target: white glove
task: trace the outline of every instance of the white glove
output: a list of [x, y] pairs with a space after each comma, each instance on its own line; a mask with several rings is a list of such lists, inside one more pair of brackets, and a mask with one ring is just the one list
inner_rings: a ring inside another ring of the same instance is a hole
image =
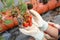
[[43, 40], [44, 36], [44, 33], [37, 28], [36, 25], [32, 24], [32, 26], [27, 28], [19, 28], [19, 29], [23, 34], [28, 35], [29, 35], [35, 38], [35, 40]]
[[48, 26], [48, 22], [44, 21], [40, 15], [39, 14], [39, 13], [32, 9], [30, 11], [33, 17], [34, 24], [38, 24], [37, 25], [38, 28], [39, 26], [40, 30], [44, 31], [47, 30]]

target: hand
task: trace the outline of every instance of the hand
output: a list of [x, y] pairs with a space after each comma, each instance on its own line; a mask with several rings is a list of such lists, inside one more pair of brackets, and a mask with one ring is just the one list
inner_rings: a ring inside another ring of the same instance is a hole
[[42, 40], [44, 37], [44, 33], [37, 28], [35, 24], [31, 24], [33, 25], [31, 27], [23, 28], [19, 28], [19, 29], [23, 34], [32, 36], [33, 37], [37, 40]]
[[42, 40], [44, 36], [44, 33], [41, 31], [39, 29], [36, 24], [38, 23], [34, 24], [34, 21], [32, 17], [32, 23], [33, 21], [32, 26], [24, 28], [19, 28], [19, 29], [23, 34], [32, 36], [33, 37], [37, 40]]
[[41, 30], [45, 31], [48, 27], [48, 23], [42, 19], [43, 18], [39, 15], [40, 14], [35, 11], [36, 10], [31, 9], [30, 12], [31, 13], [33, 17], [32, 21], [35, 21], [33, 23], [37, 25], [37, 28], [38, 26]]

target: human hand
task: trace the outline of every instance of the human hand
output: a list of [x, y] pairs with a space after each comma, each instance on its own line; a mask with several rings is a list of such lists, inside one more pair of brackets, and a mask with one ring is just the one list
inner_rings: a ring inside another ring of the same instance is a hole
[[19, 29], [23, 34], [32, 36], [33, 37], [37, 40], [42, 40], [44, 37], [44, 33], [41, 31], [39, 29], [35, 24], [32, 24], [32, 26], [24, 28], [19, 28]]
[[31, 15], [32, 13], [33, 19], [32, 21], [35, 21], [33, 23], [37, 25], [37, 28], [38, 26], [41, 30], [45, 31], [48, 27], [48, 22], [44, 21], [42, 17], [41, 18], [41, 14], [40, 16], [39, 13], [32, 9], [30, 11]]

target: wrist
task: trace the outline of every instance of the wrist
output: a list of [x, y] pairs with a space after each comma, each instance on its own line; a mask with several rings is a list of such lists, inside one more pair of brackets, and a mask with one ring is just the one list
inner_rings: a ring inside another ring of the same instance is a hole
[[41, 27], [40, 28], [39, 26], [40, 30], [45, 31], [48, 29], [48, 22], [44, 21], [43, 22], [43, 23]]

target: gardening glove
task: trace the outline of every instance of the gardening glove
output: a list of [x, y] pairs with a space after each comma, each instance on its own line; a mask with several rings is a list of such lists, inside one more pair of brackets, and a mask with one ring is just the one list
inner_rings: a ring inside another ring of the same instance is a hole
[[46, 31], [48, 27], [48, 22], [44, 21], [40, 15], [39, 14], [39, 13], [32, 9], [30, 11], [31, 15], [32, 13], [34, 24], [37, 24], [37, 28], [38, 27], [41, 29], [39, 30]]
[[32, 26], [25, 28], [19, 28], [20, 32], [21, 32], [26, 35], [29, 35], [35, 38], [35, 40], [43, 40], [44, 36], [44, 33], [38, 29], [38, 26], [37, 28], [35, 24], [32, 24]]

